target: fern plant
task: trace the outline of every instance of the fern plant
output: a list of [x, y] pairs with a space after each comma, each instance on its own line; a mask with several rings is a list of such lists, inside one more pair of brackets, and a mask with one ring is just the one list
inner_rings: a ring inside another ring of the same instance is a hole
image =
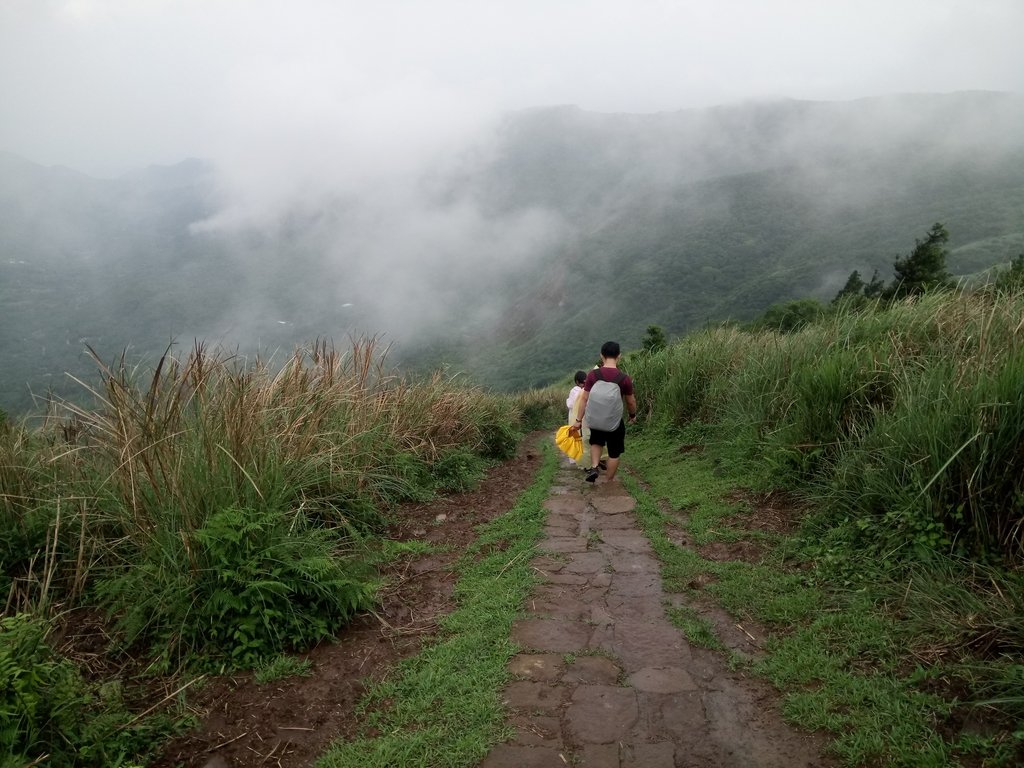
[[0, 750], [11, 755], [28, 758], [30, 750], [36, 745], [60, 742], [59, 734], [73, 721], [76, 712], [84, 703], [82, 683], [73, 664], [55, 658], [45, 640], [47, 623], [22, 614], [0, 619]]
[[157, 653], [169, 659], [203, 652], [237, 667], [250, 667], [285, 650], [306, 648], [333, 634], [356, 612], [371, 604], [375, 588], [366, 565], [342, 549], [343, 540], [336, 529], [314, 526], [303, 515], [292, 515], [276, 510], [232, 507], [217, 512], [190, 536], [158, 536], [133, 567], [100, 583], [99, 593], [104, 604], [115, 614], [129, 641], [149, 642]]

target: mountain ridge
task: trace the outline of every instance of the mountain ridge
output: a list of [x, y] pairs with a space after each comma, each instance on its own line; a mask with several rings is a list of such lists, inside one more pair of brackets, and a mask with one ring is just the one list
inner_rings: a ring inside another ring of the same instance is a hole
[[[936, 221], [943, 221], [952, 233], [951, 269], [965, 275], [1013, 257], [1024, 241], [1024, 96], [973, 91], [833, 102], [786, 100], [639, 115], [589, 112], [573, 106], [540, 107], [507, 116], [476, 153], [471, 147], [458, 171], [441, 177], [410, 217], [426, 222], [402, 239], [387, 240], [391, 228], [403, 229], [402, 211], [311, 199], [263, 229], [220, 230], [194, 224], [213, 220], [225, 204], [215, 165], [195, 158], [103, 179], [0, 155], [0, 169], [22, 162], [18, 174], [0, 173], [0, 352], [6, 364], [0, 380], [0, 408], [27, 408], [26, 381], [37, 391], [64, 369], [89, 376], [81, 351], [84, 338], [110, 358], [129, 345], [140, 354], [157, 354], [173, 339], [206, 338], [242, 349], [285, 349], [319, 336], [392, 332], [388, 321], [399, 316], [419, 334], [394, 336], [397, 359], [414, 366], [446, 362], [484, 384], [512, 388], [548, 382], [586, 362], [607, 337], [636, 346], [648, 324], [660, 324], [671, 334], [725, 319], [749, 319], [774, 302], [806, 295], [829, 298], [853, 268], [887, 277], [893, 261]], [[463, 239], [459, 226], [477, 234]]]

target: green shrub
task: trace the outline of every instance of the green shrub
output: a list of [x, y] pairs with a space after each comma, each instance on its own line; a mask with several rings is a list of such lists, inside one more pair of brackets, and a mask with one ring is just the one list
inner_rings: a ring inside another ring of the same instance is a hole
[[754, 323], [754, 328], [768, 329], [786, 333], [798, 330], [818, 320], [826, 313], [827, 309], [822, 303], [815, 299], [799, 299], [771, 305], [765, 312], [763, 316]]
[[130, 758], [146, 755], [176, 725], [172, 717], [154, 716], [148, 719], [135, 718], [124, 708], [120, 684], [113, 681], [100, 685], [87, 683], [71, 661], [59, 657], [47, 642], [48, 624], [25, 613], [0, 619], [0, 752], [7, 760], [0, 758], [0, 767], [11, 768], [44, 763], [55, 768], [108, 768], [127, 765]]
[[486, 462], [479, 456], [464, 448], [450, 450], [441, 455], [430, 468], [430, 474], [434, 484], [438, 491], [449, 492], [459, 492], [466, 491], [474, 487], [484, 478]]
[[19, 756], [27, 762], [31, 760], [30, 752], [55, 747], [62, 751], [64, 734], [79, 727], [81, 712], [88, 700], [82, 680], [73, 664], [57, 658], [45, 641], [48, 625], [23, 614], [0, 619], [0, 739], [0, 750], [14, 756]]
[[[521, 414], [513, 398], [475, 393], [470, 401], [462, 417], [472, 438], [466, 441], [466, 446], [483, 458], [489, 460], [503, 460], [514, 456], [522, 435], [521, 430]], [[456, 444], [448, 448], [459, 448]]]
[[335, 633], [354, 613], [370, 605], [374, 589], [367, 569], [352, 554], [342, 551], [342, 539], [336, 530], [311, 525], [304, 516], [265, 509], [231, 508], [218, 512], [189, 536], [167, 530], [155, 531], [151, 544], [131, 567], [100, 582], [98, 591], [104, 605], [115, 615], [128, 640], [150, 643], [155, 653], [172, 662], [188, 654], [204, 654], [236, 666], [249, 667], [284, 650], [304, 649]]
[[50, 510], [35, 508], [16, 515], [8, 511], [0, 511], [0, 594], [6, 596], [10, 594], [13, 580], [20, 577], [25, 577], [33, 564], [40, 561], [48, 543], [48, 535], [52, 518]]

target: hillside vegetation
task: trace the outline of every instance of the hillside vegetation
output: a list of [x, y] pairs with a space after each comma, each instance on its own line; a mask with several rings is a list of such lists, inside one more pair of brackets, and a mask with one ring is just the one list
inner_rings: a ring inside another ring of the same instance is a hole
[[[486, 463], [512, 454], [518, 441], [519, 411], [512, 403], [439, 375], [415, 381], [390, 373], [374, 340], [363, 340], [342, 352], [322, 343], [296, 353], [280, 370], [239, 362], [197, 346], [183, 360], [165, 356], [153, 371], [105, 367], [88, 408], [68, 403], [37, 430], [0, 420], [0, 591], [5, 601], [0, 633], [0, 751], [4, 768], [42, 759], [55, 766], [113, 766], [158, 747], [161, 734], [181, 722], [181, 711], [153, 718], [132, 717], [127, 709], [154, 674], [250, 668], [334, 636], [350, 617], [374, 604], [377, 577], [372, 564], [388, 556], [378, 535], [396, 504], [466, 487], [478, 480]], [[107, 671], [105, 680], [59, 656], [44, 640], [51, 626], [93, 621], [103, 614], [112, 645], [98, 651], [111, 664], [125, 651], [145, 660], [141, 675]]]
[[[1018, 765], [1024, 754], [1024, 422], [1024, 292], [1011, 286], [964, 292], [937, 292], [886, 303], [838, 304], [833, 311], [791, 333], [715, 326], [689, 335], [659, 351], [634, 354], [627, 362], [647, 424], [637, 445], [647, 445], [645, 475], [669, 497], [692, 501], [703, 492], [693, 483], [672, 491], [675, 446], [690, 453], [699, 447], [715, 472], [762, 491], [787, 490], [803, 502], [799, 536], [769, 558], [781, 572], [689, 560], [670, 546], [670, 573], [685, 585], [703, 571], [734, 611], [760, 618], [779, 632], [757, 669], [787, 691], [786, 712], [800, 724], [837, 733], [836, 751], [848, 765]], [[720, 517], [711, 525], [727, 537], [729, 523]]]
[[841, 312], [789, 334], [770, 331], [751, 332], [732, 327], [716, 327], [692, 334], [656, 354], [636, 356], [630, 360], [640, 399], [653, 419], [692, 429], [706, 424], [722, 450], [735, 459], [755, 460], [773, 480], [814, 492], [829, 510], [832, 534], [900, 560], [942, 551], [1018, 565], [1024, 558], [1024, 520], [1021, 507], [1024, 452], [1024, 338], [1022, 294], [985, 291], [959, 294], [933, 294], [874, 311]]
[[[835, 731], [835, 751], [847, 765], [1017, 765], [1022, 754], [1024, 618], [1024, 486], [1024, 324], [1024, 292], [1003, 281], [975, 291], [940, 291], [884, 303], [838, 303], [829, 313], [795, 331], [710, 327], [630, 355], [624, 365], [636, 381], [642, 428], [629, 442], [652, 488], [690, 509], [712, 485], [723, 491], [736, 480], [758, 491], [786, 489], [803, 501], [798, 536], [760, 564], [704, 561], [659, 535], [659, 508], [627, 477], [659, 555], [671, 550], [665, 578], [679, 589], [705, 571], [730, 609], [774, 627], [766, 658], [750, 666], [786, 691], [786, 716], [808, 727]], [[71, 404], [36, 431], [6, 422], [0, 432], [0, 539], [7, 603], [0, 636], [4, 748], [31, 759], [49, 750], [53, 765], [117, 765], [142, 755], [182, 721], [182, 711], [167, 706], [159, 716], [133, 717], [133, 683], [98, 679], [53, 650], [46, 640], [54, 617], [103, 615], [114, 647], [145, 658], [146, 677], [181, 667], [195, 672], [249, 667], [330, 636], [374, 600], [374, 564], [388, 553], [374, 536], [397, 502], [472, 483], [486, 460], [509, 455], [526, 423], [561, 423], [563, 389], [525, 392], [514, 402], [437, 376], [415, 381], [389, 372], [372, 340], [342, 352], [321, 344], [297, 353], [279, 373], [197, 349], [180, 361], [167, 356], [155, 370], [104, 369], [89, 409]], [[679, 469], [677, 448], [701, 450], [702, 474]], [[694, 536], [730, 535], [720, 509]]]
[[[586, 365], [607, 337], [637, 348], [645, 331], [654, 342], [624, 363], [636, 382], [648, 457], [698, 445], [708, 469], [762, 491], [788, 490], [804, 503], [798, 539], [778, 554], [802, 603], [771, 615], [787, 648], [803, 642], [813, 660], [784, 669], [769, 658], [760, 669], [791, 694], [788, 713], [808, 726], [834, 729], [849, 765], [886, 764], [897, 737], [887, 726], [912, 719], [898, 708], [910, 698], [929, 743], [912, 765], [949, 765], [963, 757], [999, 767], [1020, 764], [1024, 739], [1024, 294], [1015, 278], [953, 290], [954, 278], [1011, 260], [1024, 241], [1024, 131], [1008, 131], [1024, 113], [1017, 97], [964, 94], [849, 105], [776, 104], [659, 116], [597, 116], [566, 108], [521, 114], [507, 121], [498, 148], [437, 195], [470, 196], [499, 218], [541, 207], [571, 223], [572, 235], [495, 288], [449, 307], [458, 319], [438, 341], [406, 348], [404, 361], [426, 369], [442, 363], [509, 390], [548, 383]], [[127, 765], [179, 724], [184, 711], [135, 718], [136, 686], [155, 674], [245, 669], [332, 636], [375, 598], [375, 563], [389, 555], [377, 536], [398, 503], [473, 484], [488, 461], [508, 457], [528, 423], [561, 424], [563, 388], [499, 396], [448, 374], [398, 374], [375, 339], [358, 338], [345, 351], [319, 341], [279, 360], [210, 350], [200, 342], [180, 353], [166, 341], [182, 328], [209, 328], [234, 314], [227, 298], [239, 280], [256, 306], [260, 287], [277, 286], [273, 307], [302, 320], [290, 325], [267, 313], [251, 327], [273, 328], [275, 348], [300, 331], [310, 339], [341, 327], [324, 262], [298, 219], [277, 234], [191, 237], [187, 222], [210, 213], [191, 166], [147, 175], [151, 198], [137, 198], [138, 178], [107, 184], [31, 164], [0, 180], [0, 194], [21, 203], [2, 207], [19, 250], [1, 266], [2, 403], [20, 411], [24, 383], [40, 372], [76, 371], [36, 421], [0, 415], [0, 749], [16, 756], [1, 768], [49, 755], [51, 765]], [[104, 626], [116, 652], [146, 660], [139, 679], [113, 682], [57, 653], [53, 632], [69, 615]], [[938, 221], [918, 248], [952, 246], [938, 280], [905, 297], [908, 238]], [[863, 669], [884, 669], [900, 693], [889, 710], [849, 681]], [[873, 292], [847, 275], [887, 273], [895, 260], [903, 280]], [[652, 487], [692, 480], [652, 457]], [[265, 259], [243, 280], [238, 256], [248, 248]], [[747, 572], [748, 605], [773, 585]], [[77, 217], [46, 235], [62, 206], [67, 195]], [[473, 323], [473, 307], [490, 304], [495, 325]], [[955, 715], [982, 727], [939, 734]], [[21, 195], [22, 174], [35, 180], [38, 198]], [[856, 291], [826, 307], [845, 279]], [[719, 564], [712, 574], [724, 584], [737, 575]], [[132, 206], [143, 224], [121, 228]], [[333, 218], [312, 216], [321, 235]], [[655, 520], [655, 503], [637, 506]]]

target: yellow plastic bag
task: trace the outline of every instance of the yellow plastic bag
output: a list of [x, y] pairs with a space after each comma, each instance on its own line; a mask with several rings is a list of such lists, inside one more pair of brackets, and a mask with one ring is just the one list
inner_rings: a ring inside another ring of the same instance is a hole
[[563, 453], [571, 459], [579, 461], [583, 454], [583, 448], [581, 436], [578, 431], [569, 431], [573, 429], [568, 425], [564, 425], [558, 429], [555, 435], [555, 444]]

